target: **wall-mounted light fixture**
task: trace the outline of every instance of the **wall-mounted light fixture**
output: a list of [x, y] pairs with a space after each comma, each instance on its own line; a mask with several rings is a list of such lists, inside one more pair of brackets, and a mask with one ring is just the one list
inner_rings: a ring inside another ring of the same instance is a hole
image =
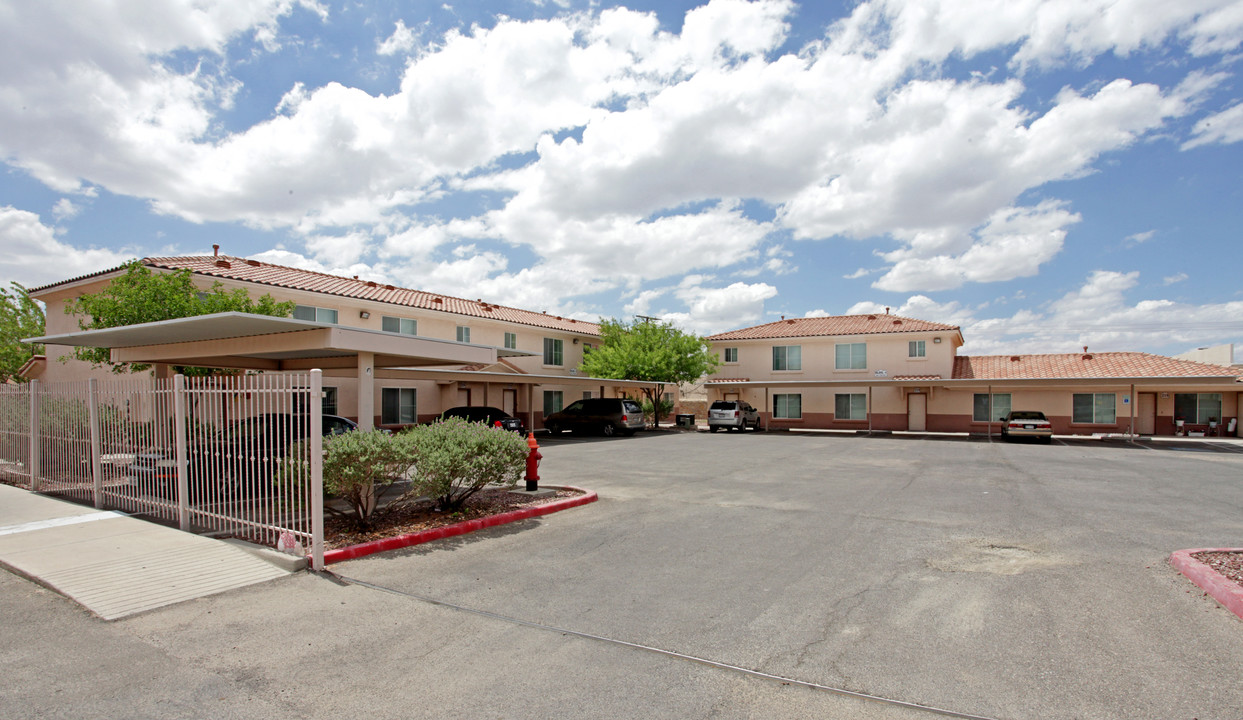
[[578, 338], [574, 338], [572, 341], [573, 344], [578, 344], [579, 340]]
[[938, 344], [942, 342], [941, 338], [936, 336], [933, 340], [934, 344]]
[[367, 311], [360, 311], [360, 315], [359, 313], [360, 318], [365, 319], [369, 319], [370, 315], [371, 314]]

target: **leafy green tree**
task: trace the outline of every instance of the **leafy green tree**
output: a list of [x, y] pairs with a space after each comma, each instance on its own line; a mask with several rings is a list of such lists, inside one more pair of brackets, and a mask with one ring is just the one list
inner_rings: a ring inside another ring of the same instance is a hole
[[[636, 320], [630, 324], [613, 319], [601, 321], [601, 346], [586, 354], [579, 370], [593, 377], [679, 384], [688, 383], [715, 372], [721, 363], [708, 343], [701, 337], [678, 330], [669, 323]], [[663, 387], [643, 387], [643, 393], [655, 410], [655, 420], [657, 425], [665, 406], [662, 400], [664, 394]]]
[[7, 382], [11, 379], [18, 382], [26, 381], [16, 373], [32, 356], [43, 352], [43, 345], [28, 345], [21, 342], [23, 338], [38, 337], [45, 334], [45, 316], [42, 307], [30, 297], [25, 287], [13, 281], [11, 293], [0, 288], [0, 383]]
[[[84, 330], [108, 328], [223, 312], [239, 312], [288, 318], [294, 311], [295, 302], [278, 302], [266, 293], [256, 301], [240, 288], [227, 292], [218, 281], [205, 293], [194, 284], [191, 270], [183, 269], [167, 273], [155, 273], [135, 259], [125, 266], [126, 271], [98, 293], [83, 295], [65, 305], [66, 314], [79, 315], [79, 327]], [[98, 366], [109, 365], [115, 373], [144, 371], [151, 366], [142, 364], [111, 362], [109, 348], [75, 348], [73, 356]], [[188, 374], [208, 374], [184, 368]]]

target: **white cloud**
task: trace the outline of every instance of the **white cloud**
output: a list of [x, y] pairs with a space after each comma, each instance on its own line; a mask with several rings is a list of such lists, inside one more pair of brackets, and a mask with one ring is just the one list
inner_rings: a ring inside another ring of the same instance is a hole
[[1153, 238], [1156, 234], [1156, 230], [1148, 230], [1127, 236], [1124, 240], [1127, 245], [1135, 245], [1144, 243]]
[[54, 229], [43, 224], [37, 214], [7, 206], [0, 206], [0, 244], [5, 250], [0, 256], [0, 287], [7, 287], [15, 281], [28, 288], [104, 270], [117, 266], [135, 256], [130, 253], [92, 247], [85, 248], [75, 247], [59, 240]]
[[764, 302], [777, 295], [777, 289], [765, 283], [750, 284], [737, 282], [724, 287], [706, 287], [702, 283], [706, 278], [690, 277], [673, 292], [689, 309], [685, 312], [662, 312], [659, 317], [685, 330], [704, 335], [759, 323], [764, 316]]
[[1163, 279], [1163, 285], [1167, 286], [1179, 283], [1189, 279], [1189, 275], [1181, 272], [1168, 276]]
[[378, 44], [376, 52], [381, 55], [392, 55], [409, 52], [414, 46], [417, 40], [417, 35], [412, 29], [407, 27], [402, 20], [398, 18], [393, 34]]
[[1186, 150], [1205, 145], [1218, 143], [1227, 144], [1243, 141], [1243, 103], [1238, 103], [1227, 109], [1198, 121], [1193, 129], [1193, 137], [1180, 147]]
[[67, 198], [62, 198], [57, 201], [52, 210], [53, 217], [57, 222], [74, 218], [80, 213], [82, 208]]

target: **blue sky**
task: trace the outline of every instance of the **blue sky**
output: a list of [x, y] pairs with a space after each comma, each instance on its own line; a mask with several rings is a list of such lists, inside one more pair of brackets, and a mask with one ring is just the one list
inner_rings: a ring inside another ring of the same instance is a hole
[[0, 1], [0, 277], [33, 286], [111, 267], [131, 257], [221, 252], [587, 319], [656, 315], [705, 334], [788, 317], [882, 311], [962, 325], [970, 354], [1133, 349], [1172, 354], [1201, 346], [1243, 342], [1243, 286], [1238, 261], [1243, 201], [1243, 2], [1220, 0], [947, 0], [796, 3], [791, 0], [611, 3], [544, 0], [450, 3], [313, 0], [131, 0], [114, 3]]

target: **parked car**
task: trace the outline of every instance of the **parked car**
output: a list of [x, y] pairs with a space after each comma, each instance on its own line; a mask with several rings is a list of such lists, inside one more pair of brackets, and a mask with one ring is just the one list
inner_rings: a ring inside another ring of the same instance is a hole
[[[192, 501], [256, 495], [270, 485], [277, 466], [293, 443], [309, 437], [309, 414], [270, 413], [238, 420], [217, 433], [193, 441], [186, 447]], [[168, 498], [175, 497], [177, 473], [175, 456], [171, 450], [156, 449], [136, 454], [133, 463], [125, 469], [125, 474], [143, 489]], [[336, 415], [322, 415], [321, 433], [325, 437], [342, 434], [358, 429], [354, 421]]]
[[557, 435], [566, 430], [577, 432], [582, 431], [597, 431], [608, 437], [617, 434], [629, 436], [644, 428], [646, 424], [641, 406], [633, 400], [626, 398], [586, 398], [574, 402], [560, 411], [549, 415], [544, 420], [544, 425], [552, 435]]
[[710, 432], [715, 432], [719, 429], [737, 430], [744, 431], [749, 427], [759, 431], [761, 422], [759, 412], [747, 402], [734, 400], [719, 400], [712, 403], [708, 411], [708, 423]]
[[1033, 438], [1045, 443], [1051, 443], [1053, 431], [1051, 423], [1041, 411], [1011, 411], [1001, 418], [1002, 425], [1001, 434], [1008, 441], [1017, 438]]
[[445, 419], [453, 417], [461, 418], [469, 422], [478, 422], [493, 428], [498, 421], [503, 429], [513, 431], [525, 436], [526, 429], [521, 419], [510, 415], [501, 409], [485, 406], [461, 406], [448, 409], [441, 414], [440, 419]]

